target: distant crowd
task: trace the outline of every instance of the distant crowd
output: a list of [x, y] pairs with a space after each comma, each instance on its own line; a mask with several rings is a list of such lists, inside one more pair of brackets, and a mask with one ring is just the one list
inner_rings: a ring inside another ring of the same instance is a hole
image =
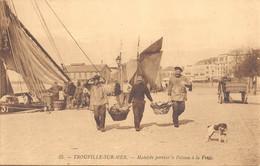
[[[44, 103], [52, 107], [54, 102], [63, 100], [65, 105], [66, 110], [67, 109], [75, 109], [86, 107], [89, 109], [93, 110], [93, 106], [90, 93], [90, 85], [96, 83], [92, 82], [99, 77], [99, 83], [103, 84], [106, 81], [101, 77], [97, 75], [92, 78], [82, 83], [79, 80], [75, 85], [71, 80], [66, 83], [65, 82], [65, 87], [60, 86], [57, 82], [54, 82], [54, 83], [51, 88], [47, 90], [52, 94], [51, 99], [48, 103]], [[127, 81], [124, 81], [122, 88], [119, 83], [116, 79], [110, 86], [110, 89], [112, 88], [112, 92], [111, 89], [109, 94], [107, 91], [106, 93], [112, 96], [116, 96], [117, 103], [121, 106], [126, 105], [128, 100], [130, 91], [132, 87]]]

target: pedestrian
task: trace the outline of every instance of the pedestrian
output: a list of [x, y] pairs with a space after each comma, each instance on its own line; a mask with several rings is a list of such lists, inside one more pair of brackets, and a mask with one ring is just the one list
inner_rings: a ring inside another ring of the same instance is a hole
[[178, 117], [184, 112], [185, 108], [185, 102], [187, 99], [187, 92], [186, 87], [190, 87], [191, 86], [187, 78], [180, 73], [183, 71], [181, 67], [175, 67], [175, 71], [174, 75], [170, 78], [169, 82], [168, 93], [170, 100], [171, 103], [172, 101], [172, 106], [173, 112], [172, 116], [173, 120], [173, 123], [175, 127], [179, 127], [179, 124]]
[[118, 101], [119, 106], [121, 106], [120, 95], [122, 91], [121, 92], [121, 87], [117, 80], [115, 80], [115, 85], [114, 94], [116, 97], [117, 103]]
[[59, 84], [55, 81], [53, 85], [48, 91], [52, 93], [52, 102], [60, 100], [59, 99], [59, 91], [62, 90], [62, 87], [58, 85]]
[[91, 102], [93, 106], [94, 112], [94, 118], [96, 122], [97, 131], [98, 130], [102, 131], [100, 132], [105, 132], [105, 124], [106, 112], [106, 108], [108, 105], [108, 101], [107, 96], [105, 92], [104, 88], [102, 84], [101, 78], [99, 75], [95, 75], [92, 79], [88, 80], [85, 86], [89, 91], [90, 93]]
[[83, 90], [83, 101], [82, 103], [85, 107], [86, 105], [88, 109], [90, 105], [90, 93], [87, 88], [84, 87]]
[[71, 109], [73, 107], [72, 102], [76, 87], [75, 86], [71, 80], [69, 80], [68, 83], [67, 83], [65, 88], [64, 91], [66, 102], [66, 107], [67, 109]]
[[80, 82], [77, 82], [77, 87], [76, 87], [73, 99], [74, 99], [76, 107], [77, 107], [77, 110], [80, 106], [81, 107], [82, 98], [83, 92], [83, 87], [82, 87]]
[[143, 77], [141, 76], [137, 76], [137, 83], [134, 85], [133, 86], [130, 92], [130, 94], [129, 98], [128, 103], [131, 103], [132, 101], [132, 105], [134, 116], [134, 123], [136, 131], [140, 131], [140, 125], [143, 115], [143, 113], [145, 108], [145, 104], [144, 95], [152, 102], [153, 102], [153, 100], [147, 87], [143, 82]]
[[123, 86], [123, 100], [122, 104], [125, 105], [129, 104], [128, 103], [128, 101], [130, 93], [132, 86], [127, 82], [129, 81], [125, 80]]

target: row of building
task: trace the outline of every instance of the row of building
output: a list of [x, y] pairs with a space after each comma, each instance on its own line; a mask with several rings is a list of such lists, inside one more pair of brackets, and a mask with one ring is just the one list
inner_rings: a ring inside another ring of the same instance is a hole
[[[183, 67], [184, 70], [183, 73], [186, 77], [190, 78], [190, 80], [195, 81], [202, 81], [200, 82], [207, 81], [215, 81], [219, 80], [223, 77], [227, 76], [228, 77], [232, 77], [234, 68], [245, 56], [247, 54], [222, 54], [222, 55], [199, 61], [196, 63], [192, 65], [188, 65]], [[163, 78], [168, 78], [172, 75], [174, 74], [174, 67], [166, 67], [161, 70], [162, 79]]]
[[[184, 69], [183, 74], [191, 80], [194, 81], [198, 81], [202, 82], [209, 81], [217, 81], [226, 76], [228, 77], [232, 77], [234, 68], [247, 54], [243, 53], [236, 54], [233, 53], [229, 54], [224, 54], [214, 57], [207, 59], [201, 60], [194, 64], [185, 66], [182, 68]], [[94, 66], [92, 65], [86, 65], [83, 63], [79, 63], [75, 64], [71, 64], [70, 66], [66, 66], [67, 71], [69, 76], [72, 80], [74, 82], [78, 81], [82, 81], [90, 78], [99, 73], [96, 71], [98, 70], [105, 79], [109, 81], [113, 81], [112, 78], [113, 72], [117, 70], [117, 67], [110, 67], [105, 64], [98, 64]], [[174, 66], [168, 66], [170, 67], [161, 68], [160, 70], [161, 80], [167, 79], [166, 80], [170, 78], [174, 73]]]

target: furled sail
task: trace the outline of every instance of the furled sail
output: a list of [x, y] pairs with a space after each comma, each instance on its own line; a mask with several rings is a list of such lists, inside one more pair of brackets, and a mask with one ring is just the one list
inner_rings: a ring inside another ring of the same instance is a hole
[[46, 91], [44, 84], [51, 84], [55, 81], [62, 85], [66, 82], [69, 78], [41, 46], [38, 42], [12, 12], [8, 6], [5, 1], [0, 1], [0, 18], [1, 36], [2, 44], [0, 49], [1, 53], [0, 56], [4, 61], [6, 65], [7, 69], [13, 70], [21, 74], [30, 92], [35, 95], [39, 98], [43, 97], [43, 93]]

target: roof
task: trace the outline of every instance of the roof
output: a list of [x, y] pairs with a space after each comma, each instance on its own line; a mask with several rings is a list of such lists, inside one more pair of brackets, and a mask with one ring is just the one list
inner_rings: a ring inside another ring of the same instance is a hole
[[164, 68], [163, 67], [162, 71], [175, 71], [175, 67], [181, 67], [183, 69], [185, 68], [182, 66], [169, 66]]
[[169, 66], [167, 67], [162, 69], [162, 71], [174, 71], [175, 70], [175, 66]]
[[[66, 68], [69, 73], [78, 72], [95, 72], [98, 70], [99, 72], [103, 70], [106, 66], [110, 71], [111, 73], [111, 69], [105, 64], [95, 64], [95, 68], [93, 65], [91, 65], [77, 64], [73, 64], [69, 66], [66, 66]], [[97, 70], [96, 69], [97, 67]]]
[[212, 58], [201, 60], [196, 63], [195, 62], [195, 66], [200, 65], [206, 65], [214, 63], [214, 61], [218, 60], [217, 59], [217, 57], [212, 57]]
[[209, 63], [209, 59], [204, 59], [206, 60], [201, 60], [196, 63], [195, 62], [195, 66], [200, 65], [207, 65], [205, 64]]

